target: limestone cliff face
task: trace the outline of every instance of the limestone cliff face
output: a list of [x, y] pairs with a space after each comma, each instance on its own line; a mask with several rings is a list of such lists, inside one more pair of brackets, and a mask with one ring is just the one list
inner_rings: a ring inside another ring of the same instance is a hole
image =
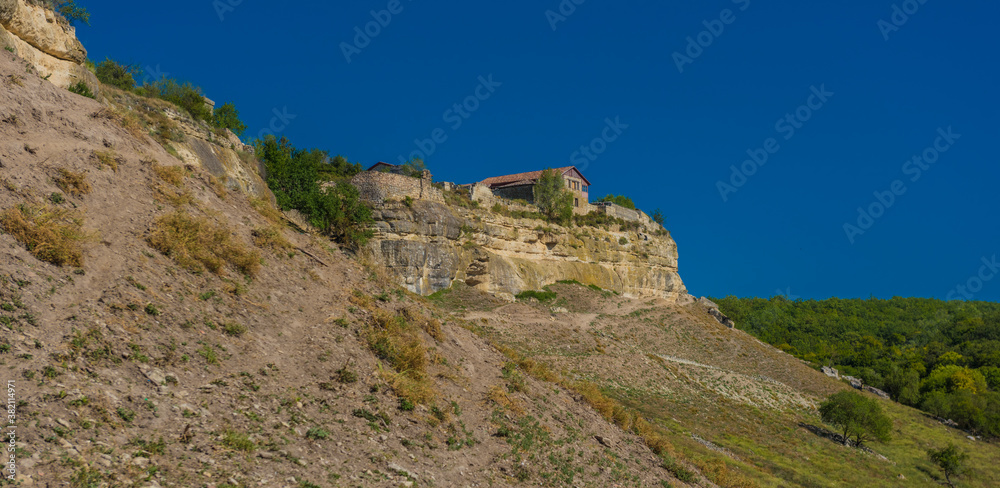
[[642, 231], [619, 231], [588, 227], [565, 228], [530, 219], [514, 219], [483, 209], [470, 210], [430, 201], [416, 200], [409, 206], [389, 202], [377, 205], [374, 212], [378, 234], [370, 245], [378, 258], [389, 268], [399, 274], [409, 290], [426, 295], [450, 286], [454, 280], [463, 280], [470, 286], [508, 298], [522, 291], [535, 290], [559, 280], [572, 279], [633, 297], [659, 297], [674, 300], [687, 300], [687, 292], [678, 273], [677, 246], [669, 235], [655, 235]]
[[87, 52], [75, 35], [75, 29], [60, 18], [52, 11], [37, 5], [30, 4], [23, 0], [0, 0], [0, 47], [11, 47], [22, 58], [31, 63], [41, 75], [57, 86], [66, 88], [83, 80], [96, 94], [98, 89], [97, 79], [85, 66]]

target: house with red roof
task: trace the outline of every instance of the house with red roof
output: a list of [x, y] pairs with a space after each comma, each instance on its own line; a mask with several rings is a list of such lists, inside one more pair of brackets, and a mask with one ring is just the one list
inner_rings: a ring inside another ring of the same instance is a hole
[[[530, 172], [491, 177], [483, 180], [478, 184], [486, 186], [498, 197], [514, 200], [523, 200], [534, 204], [534, 188], [544, 171], [540, 170]], [[589, 191], [590, 183], [575, 166], [552, 169], [554, 172], [562, 177], [567, 188], [574, 195], [574, 214], [587, 214], [591, 209], [589, 203]]]

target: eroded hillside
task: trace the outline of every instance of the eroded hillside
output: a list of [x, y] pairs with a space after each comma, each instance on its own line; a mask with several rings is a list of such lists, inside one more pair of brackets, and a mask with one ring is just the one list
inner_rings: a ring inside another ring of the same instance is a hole
[[640, 438], [611, 424], [564, 387], [530, 378], [480, 337], [398, 287], [375, 267], [365, 267], [318, 237], [292, 232], [268, 203], [227, 188], [201, 167], [185, 166], [145, 132], [155, 130], [93, 100], [77, 96], [25, 72], [22, 59], [0, 51], [0, 204], [4, 231], [0, 237], [0, 365], [16, 391], [16, 477], [23, 486], [463, 486], [530, 484], [606, 486], [654, 486], [673, 477]]

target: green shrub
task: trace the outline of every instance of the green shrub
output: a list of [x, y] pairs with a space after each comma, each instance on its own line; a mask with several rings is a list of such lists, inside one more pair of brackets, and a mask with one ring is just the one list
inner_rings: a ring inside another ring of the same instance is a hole
[[93, 99], [97, 99], [95, 95], [91, 90], [89, 86], [83, 81], [80, 81], [75, 84], [70, 86], [67, 90], [73, 93]]
[[519, 300], [527, 300], [533, 298], [541, 302], [547, 302], [552, 300], [556, 298], [557, 296], [556, 292], [548, 291], [550, 290], [540, 291], [528, 290], [517, 294], [515, 298]]
[[535, 203], [550, 222], [568, 223], [571, 219], [573, 206], [573, 194], [566, 189], [563, 177], [551, 169], [545, 169], [534, 188], [534, 199]]
[[90, 25], [89, 21], [90, 15], [86, 9], [78, 6], [74, 0], [53, 0], [52, 3], [58, 13], [62, 15], [70, 24], [74, 24], [77, 20], [89, 26]]
[[135, 75], [139, 73], [139, 67], [132, 65], [128, 65], [119, 63], [109, 58], [107, 58], [96, 66], [96, 76], [101, 82], [125, 91], [132, 91], [135, 87]]
[[239, 118], [239, 112], [235, 107], [234, 103], [229, 102], [215, 109], [212, 121], [212, 125], [221, 129], [228, 129], [238, 136], [242, 136], [247, 127]]
[[634, 203], [631, 199], [622, 195], [613, 195], [609, 194], [597, 201], [600, 202], [610, 202], [629, 209], [636, 210]]
[[137, 91], [140, 95], [156, 97], [172, 103], [185, 110], [196, 120], [211, 121], [213, 117], [212, 111], [206, 103], [205, 98], [201, 93], [201, 89], [189, 83], [180, 84], [176, 79], [165, 79], [142, 86]]

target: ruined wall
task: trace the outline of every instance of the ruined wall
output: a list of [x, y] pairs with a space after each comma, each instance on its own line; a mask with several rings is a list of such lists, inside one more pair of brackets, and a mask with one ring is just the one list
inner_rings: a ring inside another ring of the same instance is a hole
[[359, 173], [353, 177], [351, 181], [358, 189], [362, 200], [376, 204], [381, 204], [387, 201], [403, 201], [407, 196], [415, 200], [424, 200], [444, 203], [444, 196], [441, 190], [433, 186], [430, 179], [418, 178], [383, 172], [372, 171]]

